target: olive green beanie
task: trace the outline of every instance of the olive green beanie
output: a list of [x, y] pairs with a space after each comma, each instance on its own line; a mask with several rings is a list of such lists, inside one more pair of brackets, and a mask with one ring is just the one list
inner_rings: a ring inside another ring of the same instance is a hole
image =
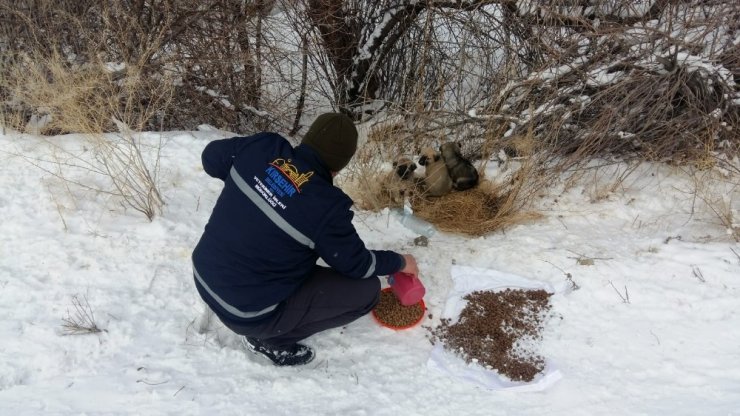
[[301, 142], [307, 145], [314, 149], [332, 172], [338, 172], [346, 166], [355, 153], [357, 146], [357, 141], [358, 133], [352, 121], [347, 115], [339, 113], [325, 113], [316, 118]]

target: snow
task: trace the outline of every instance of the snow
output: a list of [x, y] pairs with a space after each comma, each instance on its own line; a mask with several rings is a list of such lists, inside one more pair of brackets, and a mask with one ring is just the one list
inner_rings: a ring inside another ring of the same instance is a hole
[[549, 68], [534, 74], [529, 77], [529, 79], [538, 79], [542, 80], [549, 81], [558, 77], [561, 77], [574, 71], [580, 68], [588, 61], [588, 57], [577, 57], [572, 63], [568, 63], [554, 68]]
[[[151, 223], [144, 216], [121, 205], [116, 197], [101, 191], [107, 182], [83, 161], [94, 157], [80, 135], [44, 138], [7, 131], [0, 138], [0, 210], [0, 389], [0, 415], [144, 414], [211, 415], [622, 415], [627, 414], [740, 415], [740, 246], [727, 234], [732, 232], [703, 201], [720, 201], [737, 216], [740, 194], [731, 181], [703, 181], [700, 194], [692, 192], [697, 179], [675, 168], [645, 164], [621, 182], [617, 180], [627, 167], [617, 171], [588, 171], [582, 181], [566, 189], [555, 185], [537, 204], [545, 218], [476, 239], [437, 231], [425, 247], [413, 246], [414, 235], [387, 213], [356, 212], [356, 227], [368, 246], [413, 253], [419, 262], [429, 316], [420, 326], [402, 332], [379, 327], [369, 315], [343, 328], [326, 331], [305, 340], [317, 353], [316, 360], [303, 368], [279, 368], [241, 349], [238, 338], [208, 318], [194, 288], [189, 257], [222, 187], [220, 182], [204, 174], [199, 154], [208, 142], [226, 135], [215, 128], [194, 132], [145, 133], [140, 139], [155, 149], [162, 139], [158, 178], [166, 207]], [[427, 366], [432, 349], [426, 327], [437, 325], [452, 287], [451, 268], [455, 265], [495, 270], [557, 287], [576, 282], [578, 289], [551, 301], [556, 318], [547, 322], [539, 352], [558, 366], [563, 378], [542, 392], [491, 391]], [[74, 314], [74, 299], [87, 301], [100, 334], [63, 336], [62, 320]], [[507, 172], [490, 162], [486, 175], [492, 179]]]
[[593, 70], [592, 70], [587, 74], [586, 85], [591, 86], [604, 86], [609, 85], [614, 83], [618, 80], [624, 77], [624, 71], [619, 71], [609, 72], [609, 66], [603, 66]]
[[224, 96], [213, 90], [205, 87], [196, 87], [197, 91], [204, 92], [210, 96], [219, 100], [219, 101], [223, 106], [227, 108], [232, 109], [234, 108], [233, 104]]
[[678, 52], [676, 55], [676, 61], [682, 66], [686, 68], [689, 73], [701, 70], [708, 74], [717, 74], [726, 82], [730, 84], [733, 82], [733, 73], [723, 66], [716, 66], [700, 57], [683, 52]]
[[379, 42], [382, 42], [382, 33], [388, 29], [388, 27], [394, 19], [396, 14], [401, 10], [401, 7], [392, 7], [385, 11], [380, 22], [375, 27], [373, 31], [364, 43], [359, 49], [359, 54], [354, 58], [356, 63], [362, 60], [367, 60], [372, 58], [373, 50], [378, 47]]
[[126, 65], [125, 63], [117, 62], [108, 62], [104, 64], [104, 65], [107, 71], [111, 72], [112, 73], [119, 72], [125, 70], [127, 66]]

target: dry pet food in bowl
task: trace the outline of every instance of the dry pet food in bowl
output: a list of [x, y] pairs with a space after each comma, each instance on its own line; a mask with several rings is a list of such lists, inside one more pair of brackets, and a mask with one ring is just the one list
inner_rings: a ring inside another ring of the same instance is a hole
[[415, 304], [407, 306], [402, 305], [393, 293], [391, 288], [386, 288], [381, 291], [380, 297], [380, 301], [372, 312], [372, 315], [379, 324], [386, 327], [397, 330], [406, 329], [416, 326], [423, 319], [426, 309], [423, 299]]

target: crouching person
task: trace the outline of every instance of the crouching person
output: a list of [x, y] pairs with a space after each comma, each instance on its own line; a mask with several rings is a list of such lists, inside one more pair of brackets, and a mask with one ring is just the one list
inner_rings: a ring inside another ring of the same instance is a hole
[[[370, 312], [379, 301], [380, 283], [378, 277], [401, 271], [419, 275], [414, 256], [391, 251], [367, 249], [352, 224], [352, 199], [333, 184], [333, 177], [349, 163], [357, 148], [357, 131], [349, 116], [337, 113], [326, 113], [317, 118], [299, 145], [294, 147], [279, 134], [266, 132], [254, 135], [213, 141], [206, 146], [202, 154], [202, 162], [206, 174], [224, 181], [224, 186], [202, 235], [192, 254], [195, 287], [207, 305], [229, 329], [242, 336], [247, 348], [270, 359], [276, 365], [297, 365], [309, 363], [314, 357], [313, 349], [299, 342], [314, 334], [349, 323]], [[316, 265], [320, 257], [329, 267]]]

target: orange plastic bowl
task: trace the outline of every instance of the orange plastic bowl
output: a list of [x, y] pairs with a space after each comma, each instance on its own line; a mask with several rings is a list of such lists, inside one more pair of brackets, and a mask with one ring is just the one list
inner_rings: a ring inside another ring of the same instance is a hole
[[[392, 325], [382, 321], [377, 315], [375, 309], [373, 309], [371, 314], [376, 322], [382, 326], [392, 329], [397, 330], [402, 330], [411, 328], [417, 326], [423, 319], [426, 313], [426, 307], [423, 299], [418, 302], [422, 308], [422, 312], [419, 317], [416, 321], [410, 324], [403, 326], [398, 326]], [[388, 292], [392, 290], [392, 288], [388, 287], [381, 290], [384, 292]]]

